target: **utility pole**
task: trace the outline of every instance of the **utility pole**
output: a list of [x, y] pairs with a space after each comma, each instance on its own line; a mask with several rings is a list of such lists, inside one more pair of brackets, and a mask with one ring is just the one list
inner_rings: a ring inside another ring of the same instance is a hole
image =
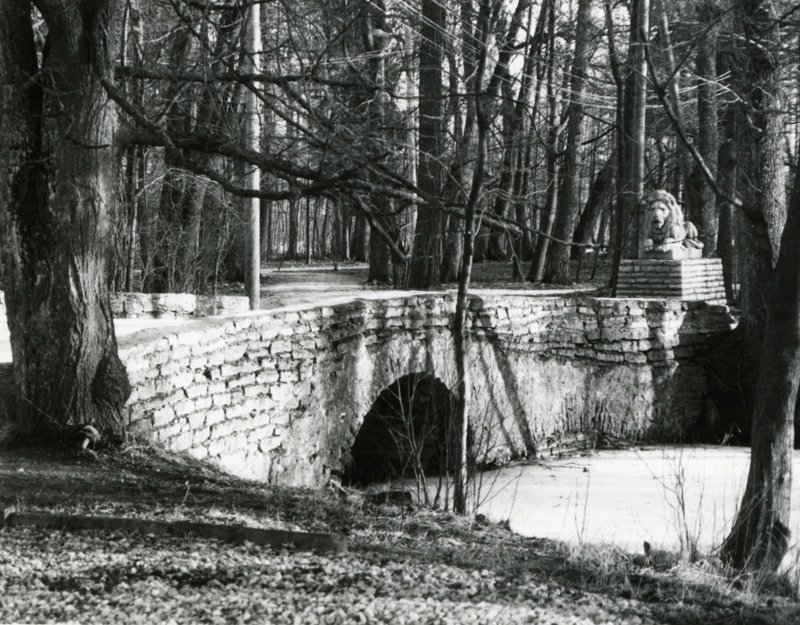
[[[246, 218], [247, 228], [245, 257], [246, 267], [245, 275], [246, 289], [250, 304], [250, 310], [259, 310], [260, 303], [260, 199], [254, 196], [247, 199]], [[247, 47], [245, 58], [245, 72], [251, 75], [258, 74], [260, 70], [261, 36], [260, 3], [255, 2], [250, 7]], [[251, 84], [251, 89], [247, 91], [245, 105], [246, 127], [246, 141], [248, 146], [257, 152], [260, 148], [260, 125], [258, 107], [258, 99], [254, 90], [256, 85]], [[246, 176], [246, 188], [256, 192], [260, 191], [260, 172], [257, 166], [251, 164]]]
[[[413, 32], [410, 24], [405, 24], [406, 81], [406, 87], [407, 114], [406, 119], [408, 179], [412, 185], [417, 186], [417, 168], [418, 164], [416, 138], [416, 115], [415, 110], [417, 103], [416, 77], [414, 71], [414, 49]], [[413, 204], [408, 207], [405, 223], [406, 232], [403, 238], [409, 255], [414, 253], [413, 247], [417, 218], [417, 206]]]

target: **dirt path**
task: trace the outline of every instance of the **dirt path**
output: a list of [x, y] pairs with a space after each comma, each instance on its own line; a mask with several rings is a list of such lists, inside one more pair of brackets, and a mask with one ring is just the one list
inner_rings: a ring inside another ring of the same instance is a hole
[[261, 305], [262, 309], [278, 308], [296, 304], [315, 303], [351, 295], [374, 288], [366, 285], [368, 267], [364, 264], [354, 265], [340, 265], [336, 271], [332, 265], [312, 266], [285, 266], [272, 262], [262, 269], [262, 292]]

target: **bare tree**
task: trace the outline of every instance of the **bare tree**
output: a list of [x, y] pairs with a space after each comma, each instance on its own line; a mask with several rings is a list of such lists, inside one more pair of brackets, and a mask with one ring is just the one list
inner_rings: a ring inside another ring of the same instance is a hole
[[572, 278], [570, 272], [570, 245], [578, 218], [579, 212], [578, 196], [582, 181], [581, 176], [585, 81], [591, 53], [590, 20], [591, 0], [580, 0], [578, 4], [577, 20], [575, 32], [575, 44], [570, 85], [570, 99], [567, 109], [567, 135], [565, 147], [564, 165], [561, 170], [560, 187], [553, 233], [558, 242], [551, 243], [547, 256], [543, 279], [545, 283], [560, 284], [572, 284]]

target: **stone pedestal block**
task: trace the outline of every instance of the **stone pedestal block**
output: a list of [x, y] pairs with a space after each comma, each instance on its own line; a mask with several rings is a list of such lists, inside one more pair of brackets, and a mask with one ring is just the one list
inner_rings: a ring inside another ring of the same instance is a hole
[[704, 259], [665, 260], [642, 259], [621, 261], [617, 293], [618, 297], [668, 298], [692, 301], [702, 300], [712, 304], [726, 304], [723, 276], [722, 263], [720, 259]]

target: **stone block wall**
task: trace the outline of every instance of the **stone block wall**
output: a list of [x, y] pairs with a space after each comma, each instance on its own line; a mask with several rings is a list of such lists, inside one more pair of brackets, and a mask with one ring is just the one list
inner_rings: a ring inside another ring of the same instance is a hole
[[723, 278], [722, 260], [717, 258], [711, 259], [698, 258], [681, 260], [650, 260], [646, 259], [626, 260], [621, 261], [617, 293], [619, 297], [675, 298], [681, 300], [696, 301], [700, 300], [716, 304], [726, 304], [726, 297]]
[[[239, 296], [216, 296], [166, 293], [162, 294], [116, 292], [111, 294], [111, 307], [114, 318], [161, 318], [174, 319], [215, 315], [220, 316], [236, 314], [249, 310], [249, 301], [247, 297]], [[0, 318], [5, 319], [6, 312], [4, 293], [0, 290]]]
[[[120, 355], [128, 368], [134, 390], [127, 406], [131, 431], [166, 447], [215, 462], [242, 476], [284, 484], [317, 485], [343, 466], [362, 419], [382, 390], [404, 375], [423, 372], [433, 374], [453, 390], [456, 384], [450, 328], [455, 304], [454, 294], [423, 294], [404, 297], [386, 297], [322, 307], [248, 314], [231, 318], [199, 320], [173, 330], [148, 330], [120, 339]], [[715, 338], [733, 328], [728, 308], [696, 302], [522, 296], [511, 291], [474, 294], [470, 307], [473, 334], [468, 362], [474, 398], [474, 434], [484, 459], [502, 461], [512, 457], [545, 453], [563, 439], [598, 430], [612, 440], [675, 440], [692, 427], [702, 412], [706, 394], [703, 360]]]
[[111, 302], [112, 312], [115, 318], [141, 318], [145, 317], [156, 318], [177, 319], [181, 318], [231, 315], [247, 311], [249, 307], [249, 301], [247, 297], [235, 296], [213, 296], [169, 293], [156, 294], [118, 292], [111, 295]]

